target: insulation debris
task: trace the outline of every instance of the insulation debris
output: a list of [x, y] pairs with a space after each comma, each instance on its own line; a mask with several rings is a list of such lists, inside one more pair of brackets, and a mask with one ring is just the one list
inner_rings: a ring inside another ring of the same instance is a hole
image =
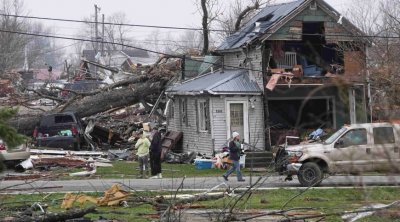
[[110, 189], [106, 190], [103, 197], [99, 197], [97, 198], [92, 196], [81, 194], [75, 195], [71, 193], [66, 193], [64, 197], [64, 199], [61, 205], [61, 208], [66, 209], [70, 209], [73, 205], [75, 202], [79, 203], [81, 207], [82, 207], [85, 202], [90, 202], [95, 204], [99, 206], [112, 206], [119, 205], [122, 201], [126, 201], [127, 197], [131, 195], [132, 194], [128, 192], [121, 189], [120, 185], [116, 184], [113, 184]]

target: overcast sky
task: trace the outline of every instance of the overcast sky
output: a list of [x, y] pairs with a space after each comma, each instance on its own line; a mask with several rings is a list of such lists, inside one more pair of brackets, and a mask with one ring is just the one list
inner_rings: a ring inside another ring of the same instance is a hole
[[[200, 27], [201, 23], [201, 19], [196, 6], [196, 0], [25, 0], [24, 5], [26, 12], [32, 16], [80, 20], [94, 14], [94, 4], [101, 8], [100, 14], [107, 16], [117, 12], [125, 12], [129, 23], [136, 24], [166, 26], [189, 27]], [[47, 26], [51, 26], [57, 35], [70, 36], [76, 35], [79, 31], [81, 26], [71, 23], [50, 21], [45, 23]], [[149, 34], [153, 31], [145, 28], [139, 28], [133, 27], [130, 36], [138, 40], [148, 39]], [[349, 0], [326, 0], [326, 2], [342, 13], [348, 9], [348, 4]], [[164, 36], [169, 32], [176, 36], [179, 31], [175, 30], [158, 30]], [[220, 0], [225, 3], [232, 0]], [[69, 45], [66, 41], [60, 45]], [[289, 0], [281, 0], [277, 2], [283, 2]]]

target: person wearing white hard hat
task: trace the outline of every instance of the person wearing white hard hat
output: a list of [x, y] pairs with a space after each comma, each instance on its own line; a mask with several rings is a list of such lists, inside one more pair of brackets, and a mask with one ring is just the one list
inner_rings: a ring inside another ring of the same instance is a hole
[[241, 150], [240, 137], [239, 133], [237, 132], [233, 132], [232, 135], [232, 141], [230, 141], [229, 146], [229, 157], [232, 161], [232, 165], [231, 167], [222, 177], [227, 181], [230, 174], [236, 171], [237, 180], [241, 182], [245, 181], [242, 177], [242, 175], [240, 169], [240, 162], [239, 164]]

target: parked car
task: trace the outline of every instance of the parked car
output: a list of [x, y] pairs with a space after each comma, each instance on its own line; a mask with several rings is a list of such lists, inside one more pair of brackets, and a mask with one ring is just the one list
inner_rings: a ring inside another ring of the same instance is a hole
[[400, 143], [400, 125], [388, 123], [368, 123], [364, 124], [354, 124], [345, 126], [336, 132], [323, 142], [290, 146], [279, 150], [276, 154], [276, 170], [282, 174], [286, 174], [290, 180], [292, 175], [297, 175], [300, 184], [304, 186], [315, 186], [320, 184], [323, 179], [325, 174], [344, 173], [357, 174], [364, 172], [391, 172], [400, 170], [400, 155], [399, 151]]
[[81, 150], [84, 140], [84, 129], [81, 120], [75, 113], [71, 112], [65, 112], [63, 113], [49, 114], [41, 117], [39, 125], [35, 128], [33, 137], [36, 146], [40, 147], [44, 147], [57, 148], [71, 150]]
[[29, 147], [27, 147], [25, 143], [13, 149], [9, 149], [9, 148], [4, 141], [0, 138], [0, 160], [5, 162], [4, 163], [8, 166], [14, 166], [23, 161], [29, 158], [30, 158], [30, 151]]

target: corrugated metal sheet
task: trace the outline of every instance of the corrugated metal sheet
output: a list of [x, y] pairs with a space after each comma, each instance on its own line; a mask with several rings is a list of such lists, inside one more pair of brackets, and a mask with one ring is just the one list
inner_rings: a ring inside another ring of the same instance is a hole
[[190, 80], [181, 84], [173, 86], [167, 89], [165, 93], [182, 95], [189, 94], [201, 94], [205, 93], [218, 94], [253, 94], [257, 95], [262, 93], [262, 91], [259, 87], [256, 82], [249, 79], [247, 70], [224, 70], [224, 72], [219, 71], [214, 73], [209, 73]]
[[225, 50], [238, 48], [254, 39], [258, 37], [263, 33], [267, 33], [270, 28], [275, 24], [280, 21], [287, 16], [293, 11], [299, 7], [305, 0], [298, 0], [292, 2], [274, 5], [268, 6], [264, 8], [237, 32], [227, 38], [218, 48], [218, 50]]

